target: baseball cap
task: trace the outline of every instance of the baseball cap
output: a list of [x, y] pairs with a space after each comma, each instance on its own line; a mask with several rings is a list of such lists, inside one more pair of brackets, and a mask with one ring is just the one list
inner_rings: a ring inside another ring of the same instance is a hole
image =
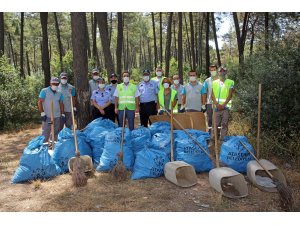
[[143, 72], [143, 74], [147, 73], [150, 74], [150, 70], [148, 69], [144, 69]]
[[92, 73], [99, 73], [99, 70], [96, 68], [95, 67], [92, 71]]
[[68, 76], [66, 72], [62, 72], [60, 75], [60, 78], [64, 78], [62, 77], [68, 78]]
[[59, 79], [56, 77], [51, 77], [50, 83], [56, 84], [54, 83], [59, 84]]
[[100, 77], [96, 80], [97, 82], [104, 81], [105, 82], [104, 78]]
[[115, 77], [117, 78], [118, 77], [117, 74], [113, 73], [110, 75], [110, 78]]
[[223, 66], [221, 66], [218, 70], [218, 72], [226, 73], [227, 72], [227, 68]]

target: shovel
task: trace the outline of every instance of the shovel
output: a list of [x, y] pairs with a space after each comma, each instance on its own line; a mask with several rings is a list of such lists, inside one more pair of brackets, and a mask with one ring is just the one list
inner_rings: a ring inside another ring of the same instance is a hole
[[170, 113], [171, 121], [170, 119], [171, 125], [170, 131], [171, 151], [171, 162], [166, 163], [164, 169], [164, 174], [167, 180], [181, 187], [189, 187], [195, 185], [197, 182], [197, 178], [196, 173], [194, 167], [182, 161], [174, 161], [174, 156], [173, 135], [173, 107], [171, 107], [171, 115]]

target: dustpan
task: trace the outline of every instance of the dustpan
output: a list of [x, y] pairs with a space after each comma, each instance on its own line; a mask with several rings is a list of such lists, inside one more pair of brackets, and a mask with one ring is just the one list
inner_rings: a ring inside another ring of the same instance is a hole
[[178, 186], [183, 187], [189, 187], [195, 185], [197, 182], [197, 178], [196, 173], [194, 167], [182, 161], [174, 161], [173, 139], [173, 111], [171, 106], [171, 114], [170, 118], [171, 122], [171, 151], [171, 162], [166, 163], [164, 169], [164, 174], [167, 180], [168, 180]]
[[[90, 156], [86, 155], [81, 155], [80, 158], [84, 160], [85, 168], [85, 172], [88, 172], [93, 170], [93, 164]], [[69, 171], [71, 174], [73, 170], [73, 165], [76, 158], [77, 157], [73, 157], [68, 161], [68, 165]]]
[[[277, 190], [276, 186], [266, 173], [262, 167], [254, 160], [251, 160], [247, 165], [247, 175], [250, 181], [261, 190], [269, 192], [277, 192]], [[264, 159], [260, 159], [259, 162], [277, 179], [286, 186], [287, 185], [286, 180], [283, 174], [274, 164], [269, 161]]]

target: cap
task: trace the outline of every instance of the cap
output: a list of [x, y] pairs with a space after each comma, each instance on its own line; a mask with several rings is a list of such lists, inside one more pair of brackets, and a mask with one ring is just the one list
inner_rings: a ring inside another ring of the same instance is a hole
[[66, 72], [62, 72], [60, 75], [60, 78], [64, 78], [63, 77], [67, 78], [68, 76]]
[[113, 73], [110, 75], [110, 78], [115, 77], [117, 78], [118, 77], [117, 74]]
[[217, 67], [216, 64], [212, 64], [208, 67], [212, 68], [215, 67], [216, 68]]
[[100, 77], [96, 80], [97, 82], [104, 81], [105, 82], [104, 78]]
[[50, 83], [54, 83], [52, 84], [56, 83], [59, 84], [59, 79], [56, 77], [51, 77]]
[[150, 74], [150, 70], [148, 69], [144, 69], [143, 72], [143, 74], [147, 73]]
[[92, 71], [92, 73], [99, 73], [99, 70], [96, 68], [95, 67]]
[[227, 68], [223, 66], [221, 66], [218, 70], [218, 72], [226, 73], [227, 72]]

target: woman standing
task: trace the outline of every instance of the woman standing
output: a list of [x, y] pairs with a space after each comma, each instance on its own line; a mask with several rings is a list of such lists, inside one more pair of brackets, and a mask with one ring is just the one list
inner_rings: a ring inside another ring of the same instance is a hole
[[173, 89], [171, 89], [171, 82], [169, 78], [164, 77], [162, 81], [162, 86], [164, 87], [160, 89], [158, 95], [157, 108], [160, 116], [161, 115], [163, 114], [165, 109], [169, 111], [170, 113], [171, 109], [171, 105], [174, 111], [175, 110], [178, 108], [177, 101], [177, 91]]

